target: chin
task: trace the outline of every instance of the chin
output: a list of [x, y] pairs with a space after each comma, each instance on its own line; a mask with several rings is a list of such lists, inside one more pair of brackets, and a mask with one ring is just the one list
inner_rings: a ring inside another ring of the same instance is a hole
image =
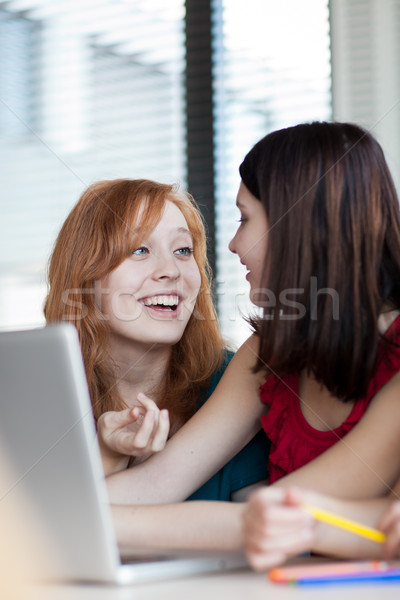
[[151, 345], [162, 347], [172, 347], [179, 343], [179, 342], [182, 338], [182, 336], [172, 337], [168, 338], [168, 337], [149, 340], [148, 344]]
[[160, 345], [167, 345], [172, 346], [178, 343], [182, 338], [184, 330], [180, 331], [174, 332], [164, 332], [162, 333], [159, 331], [153, 336], [149, 340], [149, 342]]
[[258, 286], [256, 287], [251, 285], [249, 294], [249, 298], [252, 303], [256, 306], [261, 308], [265, 306], [265, 296], [260, 294], [260, 287]]

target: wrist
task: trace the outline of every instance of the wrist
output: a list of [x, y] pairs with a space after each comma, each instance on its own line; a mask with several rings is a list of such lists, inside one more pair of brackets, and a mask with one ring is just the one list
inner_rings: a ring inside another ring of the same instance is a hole
[[112, 458], [108, 456], [104, 456], [102, 453], [102, 456], [103, 469], [106, 476], [113, 474], [126, 469], [128, 467], [129, 459], [131, 457], [120, 455], [118, 457]]
[[110, 475], [117, 472], [124, 470], [128, 467], [130, 457], [126, 455], [118, 453], [112, 450], [102, 442], [101, 437], [97, 435], [98, 443], [99, 447], [103, 465], [103, 469], [106, 476]]

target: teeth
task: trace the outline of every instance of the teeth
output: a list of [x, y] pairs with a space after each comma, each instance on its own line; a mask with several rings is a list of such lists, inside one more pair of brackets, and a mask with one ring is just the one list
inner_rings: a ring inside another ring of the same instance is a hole
[[141, 302], [146, 306], [158, 305], [171, 306], [176, 306], [179, 302], [179, 297], [174, 295], [160, 295], [146, 298]]

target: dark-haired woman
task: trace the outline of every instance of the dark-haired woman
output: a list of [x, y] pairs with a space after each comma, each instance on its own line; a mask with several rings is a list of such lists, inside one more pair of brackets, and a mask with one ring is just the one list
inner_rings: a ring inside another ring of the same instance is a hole
[[236, 202], [241, 214], [239, 229], [229, 246], [246, 266], [252, 302], [262, 308], [262, 317], [254, 320], [255, 334], [245, 342], [232, 360], [214, 394], [199, 412], [169, 441], [163, 451], [135, 468], [107, 479], [112, 500], [121, 504], [167, 502], [184, 499], [247, 442], [262, 424], [272, 443], [269, 464], [271, 482], [278, 486], [297, 485], [345, 499], [371, 498], [388, 494], [400, 477], [400, 348], [400, 212], [396, 191], [380, 145], [369, 133], [355, 125], [343, 123], [311, 123], [284, 129], [265, 136], [247, 155], [240, 168], [242, 180]]

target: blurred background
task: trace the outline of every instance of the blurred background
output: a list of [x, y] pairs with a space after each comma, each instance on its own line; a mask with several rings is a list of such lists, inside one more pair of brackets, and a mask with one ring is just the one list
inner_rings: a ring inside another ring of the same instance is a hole
[[397, 185], [400, 180], [400, 0], [185, 0], [0, 0], [0, 329], [26, 328], [43, 324], [42, 306], [46, 290], [46, 263], [59, 228], [82, 191], [95, 180], [120, 177], [149, 178], [187, 187], [200, 205], [207, 220], [210, 258], [215, 274], [215, 292], [223, 334], [236, 346], [250, 333], [241, 315], [252, 310], [247, 301], [248, 287], [240, 261], [226, 249], [237, 226], [235, 199], [239, 182], [238, 165], [252, 145], [269, 131], [304, 121], [331, 119], [354, 121], [371, 130], [383, 146]]

